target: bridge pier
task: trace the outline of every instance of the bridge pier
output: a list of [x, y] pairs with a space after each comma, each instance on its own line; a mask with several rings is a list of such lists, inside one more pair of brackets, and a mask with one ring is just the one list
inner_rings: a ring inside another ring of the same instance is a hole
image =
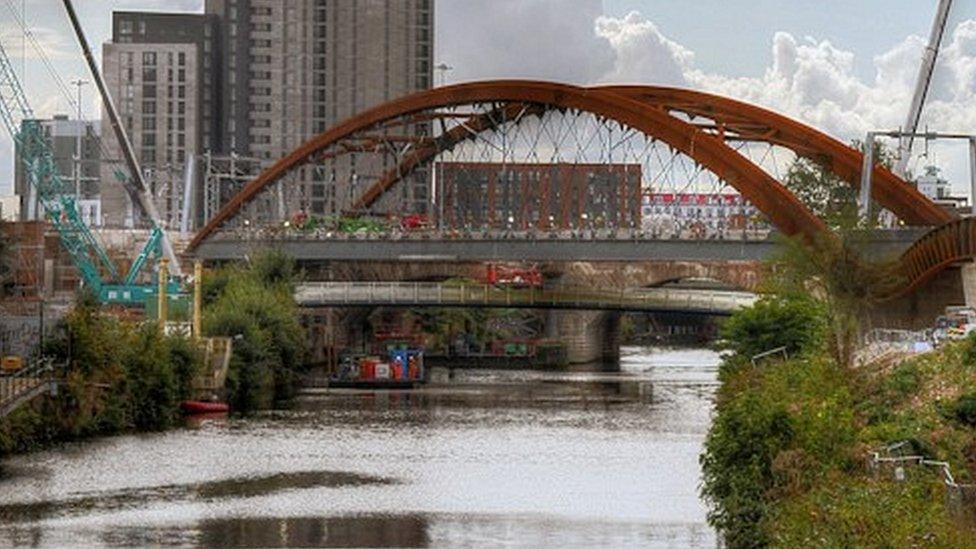
[[868, 328], [882, 328], [919, 330], [933, 327], [935, 320], [944, 313], [947, 306], [972, 305], [976, 299], [976, 272], [970, 264], [961, 268], [951, 268], [943, 270], [929, 282], [911, 294], [883, 303], [865, 320]]
[[567, 359], [570, 364], [582, 364], [598, 362], [612, 362], [619, 361], [620, 353], [620, 314], [615, 312], [550, 310], [547, 316], [546, 329], [547, 337], [565, 343], [567, 351]]

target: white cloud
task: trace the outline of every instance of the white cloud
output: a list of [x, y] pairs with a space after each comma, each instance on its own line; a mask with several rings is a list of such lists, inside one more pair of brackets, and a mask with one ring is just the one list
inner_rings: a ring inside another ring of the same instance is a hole
[[6, 21], [0, 24], [0, 39], [10, 59], [15, 60], [23, 58], [30, 60], [37, 60], [41, 58], [38, 48], [40, 48], [48, 59], [55, 60], [70, 59], [72, 55], [76, 55], [73, 48], [73, 43], [69, 43], [63, 33], [49, 27], [31, 25], [31, 34], [33, 42], [25, 35], [21, 27], [13, 21]]
[[[596, 80], [624, 83], [676, 84], [737, 98], [790, 115], [845, 141], [861, 137], [871, 129], [895, 129], [905, 122], [925, 42], [921, 37], [910, 36], [872, 60], [875, 71], [874, 81], [864, 82], [855, 71], [855, 55], [828, 42], [807, 37], [799, 39], [788, 33], [778, 32], [772, 38], [772, 63], [761, 76], [735, 78], [698, 69], [694, 66], [694, 53], [665, 35], [650, 21], [634, 12], [623, 18], [598, 17], [594, 23], [594, 32], [612, 46], [615, 59], [613, 68]], [[972, 132], [976, 129], [976, 20], [968, 20], [958, 24], [945, 38], [922, 119], [922, 125], [941, 131]], [[964, 157], [958, 153], [946, 153], [943, 159], [955, 181], [964, 180], [968, 170]]]
[[613, 69], [603, 76], [603, 80], [616, 82], [645, 81], [649, 78], [655, 83], [674, 85], [686, 85], [685, 73], [693, 66], [694, 54], [689, 49], [665, 37], [652, 22], [643, 18], [635, 11], [620, 19], [602, 16], [596, 19], [595, 30], [597, 36], [606, 40], [614, 50], [615, 60]]

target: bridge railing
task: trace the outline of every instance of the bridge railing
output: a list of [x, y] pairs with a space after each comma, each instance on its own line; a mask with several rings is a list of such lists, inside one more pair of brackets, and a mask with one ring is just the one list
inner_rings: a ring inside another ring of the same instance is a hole
[[352, 282], [308, 284], [300, 286], [296, 296], [300, 303], [345, 304], [430, 305], [517, 307], [560, 308], [665, 309], [713, 312], [730, 312], [738, 307], [751, 304], [755, 299], [755, 295], [745, 292], [711, 291], [664, 288], [609, 290], [582, 287], [528, 288], [499, 287], [485, 284], [444, 284], [438, 283]]
[[0, 377], [0, 417], [5, 416], [14, 410], [28, 396], [35, 393], [42, 392], [54, 382], [55, 368], [54, 361], [50, 359], [42, 359], [12, 374]]

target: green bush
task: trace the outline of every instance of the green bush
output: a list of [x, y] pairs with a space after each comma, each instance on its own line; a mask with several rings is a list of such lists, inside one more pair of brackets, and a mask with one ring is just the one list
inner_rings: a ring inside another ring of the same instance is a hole
[[295, 375], [304, 368], [304, 331], [298, 319], [298, 311], [293, 295], [293, 286], [296, 274], [293, 262], [278, 253], [272, 252], [254, 259], [250, 266], [236, 265], [225, 267], [213, 277], [221, 288], [204, 314], [204, 332], [211, 336], [234, 337], [233, 354], [227, 384], [229, 403], [236, 412], [245, 413], [269, 407], [276, 401], [286, 400], [293, 396]]
[[703, 473], [702, 495], [712, 504], [708, 517], [710, 523], [720, 531], [729, 547], [761, 547], [768, 541], [762, 527], [767, 505], [766, 492], [773, 487], [773, 461], [780, 452], [788, 447], [795, 435], [791, 420], [785, 408], [765, 401], [758, 395], [749, 393], [731, 401], [716, 418], [708, 436], [701, 462]]
[[154, 324], [141, 325], [122, 321], [110, 315], [101, 313], [96, 305], [87, 300], [79, 300], [78, 304], [64, 319], [58, 334], [46, 342], [45, 353], [58, 363], [67, 364], [61, 375], [58, 398], [40, 400], [31, 407], [23, 408], [0, 424], [0, 454], [31, 450], [55, 442], [136, 430], [158, 430], [171, 426], [179, 416], [179, 403], [192, 395], [192, 381], [202, 366], [201, 354], [189, 340], [163, 337]]
[[917, 366], [914, 362], [908, 361], [899, 364], [885, 380], [885, 388], [892, 393], [898, 398], [906, 397], [917, 390], [921, 382], [920, 373]]
[[765, 296], [751, 306], [740, 309], [724, 322], [720, 330], [720, 348], [734, 352], [734, 360], [748, 360], [753, 356], [776, 348], [785, 347], [790, 356], [810, 351], [819, 347], [823, 341], [824, 325], [823, 308], [814, 301], [806, 299]]

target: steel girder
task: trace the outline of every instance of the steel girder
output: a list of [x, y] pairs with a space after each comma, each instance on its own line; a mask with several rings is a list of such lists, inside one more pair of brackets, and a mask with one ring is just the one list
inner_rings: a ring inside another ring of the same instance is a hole
[[[690, 157], [735, 188], [770, 219], [777, 228], [787, 234], [811, 237], [825, 228], [823, 222], [815, 216], [787, 189], [763, 170], [728, 146], [723, 140], [669, 114], [661, 109], [651, 109], [639, 100], [607, 90], [585, 88], [549, 82], [513, 80], [461, 84], [434, 89], [389, 102], [354, 116], [310, 140], [277, 162], [244, 187], [195, 237], [188, 246], [191, 251], [237, 213], [248, 202], [263, 190], [296, 168], [314, 161], [318, 153], [357, 133], [391, 120], [420, 113], [426, 110], [475, 104], [518, 104], [577, 110], [620, 123], [668, 144], [672, 148]], [[378, 196], [383, 190], [374, 188], [367, 192]]]
[[[732, 99], [702, 92], [678, 88], [647, 86], [606, 86], [599, 89], [638, 98], [644, 103], [672, 112], [681, 112], [691, 119], [702, 118], [713, 121], [714, 126], [702, 130], [721, 138], [767, 142], [791, 149], [798, 155], [822, 162], [835, 174], [856, 187], [860, 186], [863, 157], [861, 152], [809, 126], [770, 110]], [[955, 216], [937, 205], [904, 180], [878, 163], [873, 172], [872, 198], [908, 225], [937, 226], [952, 221]]]
[[906, 285], [900, 294], [907, 294], [916, 290], [933, 278], [939, 273], [955, 264], [969, 261], [976, 257], [976, 218], [968, 217], [958, 219], [934, 228], [916, 241], [900, 258], [900, 269]]

